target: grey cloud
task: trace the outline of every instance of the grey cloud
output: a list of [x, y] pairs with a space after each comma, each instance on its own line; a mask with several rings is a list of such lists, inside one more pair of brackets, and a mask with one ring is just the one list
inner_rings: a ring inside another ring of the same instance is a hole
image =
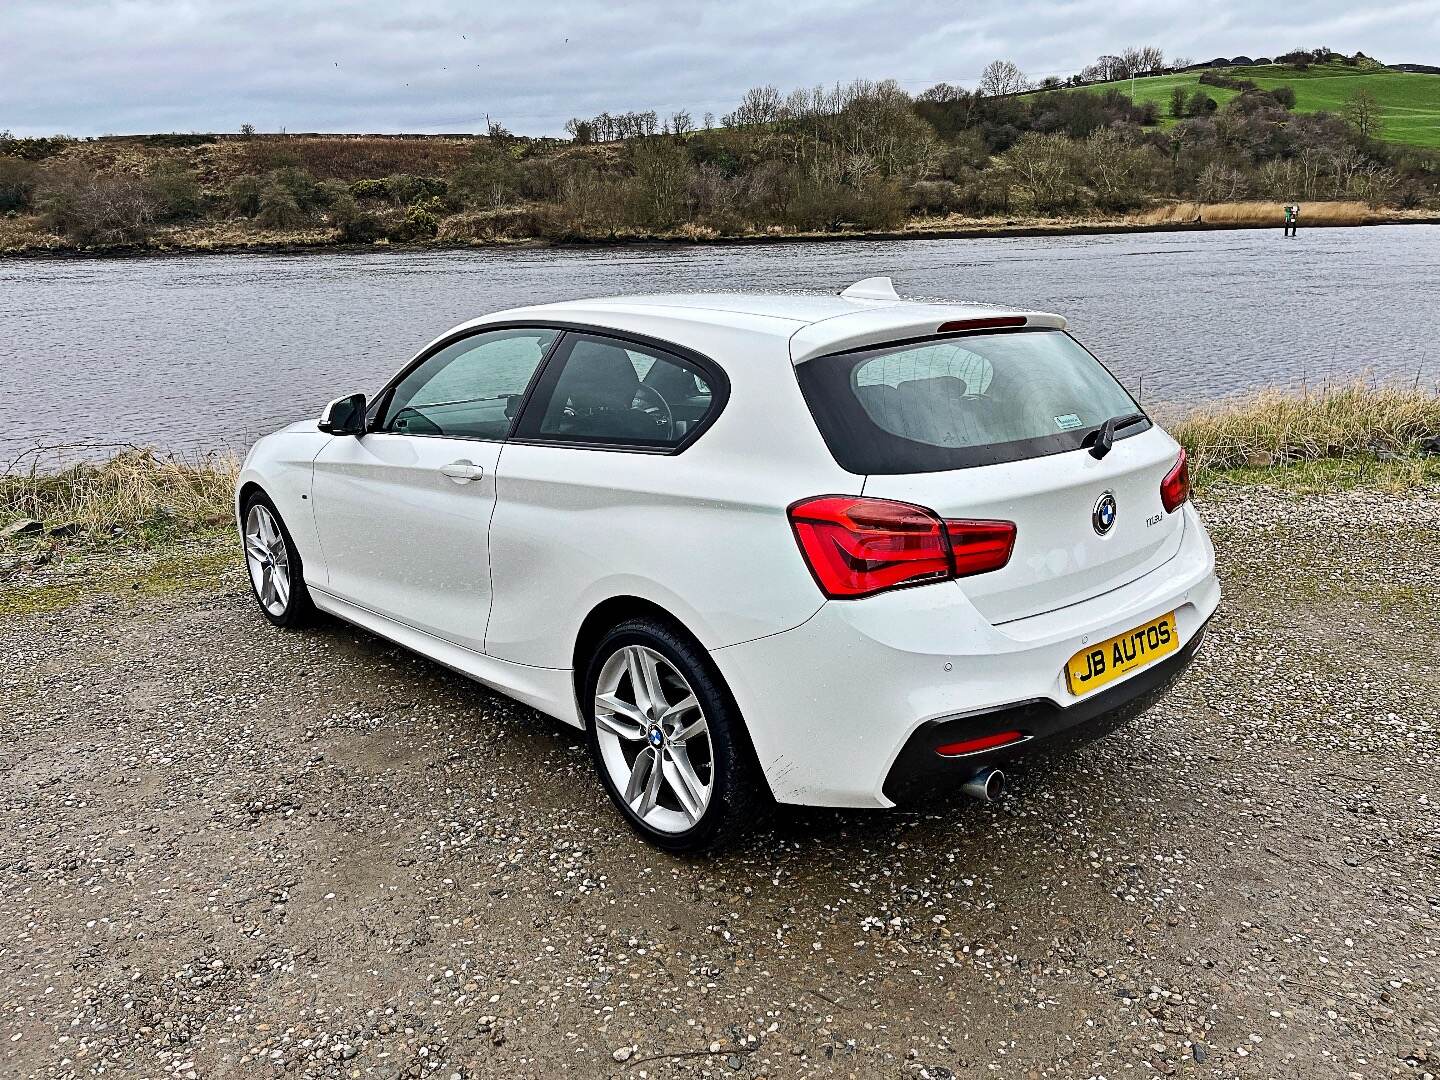
[[1276, 5], [1217, 0], [1204, 6], [1167, 0], [1081, 0], [960, 3], [921, 0], [903, 4], [858, 0], [737, 0], [731, 3], [600, 3], [560, 0], [486, 6], [454, 0], [324, 3], [302, 0], [223, 3], [216, 0], [6, 0], [0, 7], [0, 126], [22, 134], [234, 130], [247, 121], [265, 131], [479, 131], [487, 114], [526, 134], [558, 134], [569, 116], [644, 108], [725, 113], [751, 84], [774, 83], [783, 89], [852, 79], [893, 77], [914, 92], [941, 80], [971, 85], [989, 59], [1009, 57], [1032, 75], [1073, 72], [1102, 52], [1148, 42], [1197, 59], [1321, 44], [1364, 51], [1392, 61], [1437, 62], [1440, 6], [1426, 0], [1373, 9], [1342, 2]]

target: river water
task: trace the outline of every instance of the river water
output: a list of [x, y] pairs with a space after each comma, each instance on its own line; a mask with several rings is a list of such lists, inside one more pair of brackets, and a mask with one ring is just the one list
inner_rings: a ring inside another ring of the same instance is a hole
[[903, 295], [990, 301], [1063, 313], [1078, 336], [1147, 404], [1177, 407], [1269, 386], [1313, 386], [1363, 376], [1435, 386], [1440, 380], [1440, 225], [1305, 230], [1289, 241], [1278, 230], [1062, 237], [494, 251], [23, 260], [0, 263], [0, 465], [40, 443], [147, 443], [181, 451], [237, 446], [290, 420], [316, 415], [325, 401], [348, 392], [374, 390], [424, 343], [455, 323], [492, 310], [534, 302], [638, 292], [748, 289], [835, 291], [862, 277], [890, 273]]

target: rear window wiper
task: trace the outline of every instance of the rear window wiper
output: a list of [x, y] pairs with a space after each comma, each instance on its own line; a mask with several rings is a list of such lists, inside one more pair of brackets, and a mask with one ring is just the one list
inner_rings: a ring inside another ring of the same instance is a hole
[[1138, 412], [1109, 418], [1098, 428], [1087, 434], [1081, 445], [1089, 447], [1091, 455], [1097, 459], [1103, 459], [1112, 449], [1116, 433], [1120, 429], [1148, 419], [1144, 414]]

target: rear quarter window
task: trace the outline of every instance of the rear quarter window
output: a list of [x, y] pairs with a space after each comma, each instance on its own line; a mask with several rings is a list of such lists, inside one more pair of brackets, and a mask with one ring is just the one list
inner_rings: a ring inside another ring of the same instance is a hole
[[[884, 474], [937, 471], [993, 464], [1075, 450], [1107, 419], [1140, 411], [1133, 398], [1088, 351], [1061, 330], [1021, 330], [932, 339], [817, 358], [800, 364], [796, 373], [816, 423], [837, 461], [850, 472]], [[1148, 422], [1123, 428], [1123, 437], [1140, 433], [1150, 426]]]

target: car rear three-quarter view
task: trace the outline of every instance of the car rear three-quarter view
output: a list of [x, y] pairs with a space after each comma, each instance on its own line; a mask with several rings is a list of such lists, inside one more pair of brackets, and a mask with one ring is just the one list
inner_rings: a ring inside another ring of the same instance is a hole
[[321, 424], [298, 425], [258, 443], [242, 472], [237, 500], [255, 589], [267, 619], [287, 626], [313, 605], [396, 640], [585, 731], [600, 781], [622, 815], [643, 837], [672, 850], [703, 850], [748, 825], [759, 802], [884, 808], [932, 793], [960, 790], [992, 799], [1004, 788], [1002, 765], [1038, 747], [1103, 734], [1152, 705], [1192, 661], [1219, 600], [1212, 547], [1192, 503], [1184, 453], [1053, 314], [900, 300], [885, 279], [868, 279], [839, 296], [702, 294], [578, 301], [501, 312], [458, 327], [423, 351], [370, 402], [358, 394], [333, 404]]

